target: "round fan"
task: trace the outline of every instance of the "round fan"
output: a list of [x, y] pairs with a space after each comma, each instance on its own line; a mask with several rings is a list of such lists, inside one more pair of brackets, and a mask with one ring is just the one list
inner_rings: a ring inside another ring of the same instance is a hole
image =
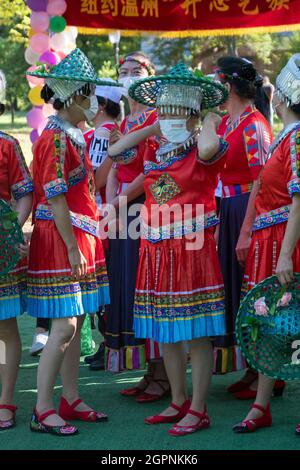
[[20, 258], [17, 248], [20, 243], [24, 243], [24, 240], [22, 230], [18, 221], [17, 213], [12, 210], [5, 200], [0, 199], [0, 276], [4, 276], [12, 270], [17, 264]]
[[281, 286], [276, 276], [269, 277], [254, 287], [246, 296], [241, 303], [236, 322], [236, 333], [238, 344], [251, 367], [267, 376], [275, 379], [290, 380], [300, 380], [300, 274], [294, 273], [294, 279], [286, 289]]

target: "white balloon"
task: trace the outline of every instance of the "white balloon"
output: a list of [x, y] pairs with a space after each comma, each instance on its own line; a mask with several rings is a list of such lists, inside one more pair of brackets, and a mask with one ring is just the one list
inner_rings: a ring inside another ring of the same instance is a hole
[[63, 32], [61, 33], [57, 33], [50, 37], [50, 47], [55, 51], [64, 51], [68, 44], [68, 36]]
[[24, 54], [26, 62], [31, 65], [34, 65], [37, 61], [38, 63], [39, 58], [41, 54], [35, 52], [29, 47], [25, 50], [25, 54]]

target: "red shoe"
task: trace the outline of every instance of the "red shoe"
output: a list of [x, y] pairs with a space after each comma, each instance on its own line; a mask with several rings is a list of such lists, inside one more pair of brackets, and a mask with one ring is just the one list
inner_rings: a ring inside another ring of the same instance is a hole
[[17, 407], [12, 405], [6, 405], [2, 404], [4, 405], [0, 405], [0, 409], [3, 409], [11, 411], [13, 414], [12, 418], [11, 418], [7, 420], [0, 420], [0, 431], [2, 431], [10, 429], [16, 426], [16, 416], [15, 418]]
[[270, 404], [268, 404], [267, 408], [263, 408], [263, 407], [259, 405], [254, 403], [251, 408], [258, 409], [264, 414], [260, 417], [255, 419], [250, 419], [243, 421], [233, 427], [233, 431], [236, 433], [248, 433], [253, 432], [260, 428], [266, 427], [270, 427], [272, 424], [272, 417], [270, 411]]
[[232, 384], [227, 388], [227, 392], [232, 393], [237, 393], [249, 388], [252, 383], [258, 378], [258, 374], [257, 372], [252, 370], [253, 369], [248, 369], [242, 380], [236, 382]]
[[177, 414], [170, 416], [166, 416], [160, 415], [160, 414], [148, 417], [144, 420], [146, 424], [155, 424], [170, 423], [177, 422], [177, 421], [182, 419], [186, 414], [190, 406], [190, 400], [186, 400], [181, 407], [180, 407], [174, 403], [171, 403], [170, 407], [171, 407], [177, 411]]
[[169, 384], [168, 380], [158, 380], [160, 381], [155, 380], [155, 383], [162, 389], [162, 393], [160, 394], [156, 394], [145, 392], [141, 394], [136, 398], [136, 402], [141, 403], [146, 403], [158, 401], [166, 396], [170, 394], [170, 386], [166, 389], [162, 386], [160, 382], [164, 382], [168, 384]]
[[52, 415], [57, 414], [55, 408], [42, 414], [38, 414], [38, 412], [34, 409], [30, 424], [30, 430], [34, 432], [46, 433], [51, 434], [62, 437], [68, 436], [72, 436], [78, 434], [79, 432], [77, 428], [67, 423], [64, 425], [59, 426], [49, 425], [44, 424], [43, 421], [48, 417]]
[[[238, 393], [234, 393], [234, 397], [239, 400], [247, 400], [254, 399], [256, 398], [257, 390], [252, 390], [251, 388], [247, 388]], [[277, 380], [274, 385], [273, 392], [273, 397], [277, 397], [282, 396], [285, 388], [285, 382], [281, 380]]]
[[300, 425], [299, 423], [296, 427], [295, 432], [297, 436], [300, 436]]
[[80, 398], [76, 400], [70, 405], [64, 397], [61, 397], [59, 411], [59, 415], [65, 420], [79, 420], [87, 422], [102, 422], [108, 420], [108, 416], [103, 413], [99, 413], [93, 410], [87, 411], [78, 411], [74, 409], [83, 401]]
[[129, 388], [128, 389], [124, 389], [119, 392], [121, 395], [129, 397], [135, 397], [141, 395], [145, 390], [147, 388], [151, 381], [152, 376], [149, 375], [149, 374], [145, 374], [143, 378], [144, 379], [146, 383], [144, 387], [142, 388], [138, 386]]
[[181, 425], [175, 424], [168, 432], [170, 435], [175, 436], [181, 436], [194, 433], [195, 432], [199, 430], [208, 428], [210, 425], [210, 420], [205, 407], [205, 411], [202, 413], [196, 412], [190, 409], [188, 410], [187, 414], [190, 414], [197, 417], [199, 419], [198, 423], [197, 423], [193, 425]]

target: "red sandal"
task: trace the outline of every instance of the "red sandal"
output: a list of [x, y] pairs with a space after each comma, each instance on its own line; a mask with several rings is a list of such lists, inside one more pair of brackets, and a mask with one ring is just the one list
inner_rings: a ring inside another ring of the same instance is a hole
[[10, 429], [16, 426], [16, 413], [17, 407], [12, 405], [5, 405], [0, 404], [0, 410], [3, 409], [11, 411], [13, 414], [12, 418], [11, 418], [7, 420], [0, 420], [0, 431], [2, 431]]
[[176, 415], [168, 416], [160, 415], [160, 414], [148, 417], [144, 420], [146, 424], [154, 424], [171, 423], [176, 422], [182, 419], [186, 414], [190, 406], [190, 400], [186, 400], [181, 406], [176, 405], [175, 403], [171, 403], [170, 407], [171, 407], [177, 411]]
[[31, 418], [30, 427], [31, 431], [36, 432], [52, 434], [58, 436], [62, 437], [69, 436], [73, 436], [79, 433], [77, 428], [67, 423], [64, 425], [59, 426], [47, 425], [42, 422], [49, 416], [57, 414], [56, 410], [54, 409], [49, 410], [43, 414], [39, 414], [35, 409]]
[[149, 375], [150, 374], [145, 374], [143, 378], [145, 380], [146, 384], [143, 388], [138, 386], [133, 387], [126, 389], [121, 390], [119, 393], [124, 396], [131, 397], [135, 397], [141, 395], [146, 389], [150, 383], [153, 376]]
[[108, 417], [106, 414], [94, 411], [95, 410], [83, 411], [78, 411], [74, 409], [83, 401], [79, 398], [70, 405], [64, 397], [61, 397], [59, 410], [59, 414], [63, 419], [72, 421], [73, 420], [79, 420], [87, 422], [100, 422], [107, 421]]
[[181, 436], [191, 434], [199, 430], [203, 429], [207, 429], [210, 425], [210, 419], [205, 408], [204, 412], [200, 413], [190, 409], [188, 411], [185, 415], [190, 414], [198, 418], [199, 420], [196, 424], [192, 425], [181, 425], [175, 424], [168, 432], [170, 435], [175, 436]]
[[163, 387], [160, 382], [166, 383], [169, 384], [169, 380], [152, 380], [161, 388], [162, 392], [161, 394], [155, 394], [146, 392], [146, 391], [141, 394], [136, 398], [136, 402], [141, 403], [146, 403], [158, 401], [166, 396], [170, 394], [171, 391], [169, 386], [167, 389]]
[[234, 433], [248, 433], [253, 432], [260, 428], [266, 427], [270, 427], [272, 424], [272, 417], [270, 411], [270, 404], [265, 408], [255, 403], [250, 407], [259, 410], [264, 414], [258, 418], [245, 420], [237, 424], [233, 428]]
[[[253, 400], [255, 399], [257, 394], [257, 390], [253, 390], [249, 387], [248, 387], [243, 390], [234, 394], [234, 397], [239, 400], [248, 400], [252, 399]], [[282, 380], [277, 380], [274, 385], [272, 395], [274, 397], [278, 397], [282, 396], [286, 385], [284, 381]]]

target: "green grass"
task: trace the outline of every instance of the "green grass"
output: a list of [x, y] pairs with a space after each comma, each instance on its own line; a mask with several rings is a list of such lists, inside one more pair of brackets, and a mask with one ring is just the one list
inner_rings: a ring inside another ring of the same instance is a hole
[[[122, 397], [119, 392], [123, 387], [132, 386], [142, 375], [142, 371], [127, 372], [115, 375], [105, 372], [92, 372], [82, 363], [80, 369], [80, 394], [89, 404], [109, 414], [109, 421], [105, 423], [79, 423], [80, 434], [71, 438], [59, 438], [54, 436], [30, 433], [29, 428], [30, 414], [36, 399], [36, 375], [38, 359], [29, 357], [29, 351], [35, 324], [34, 320], [25, 315], [19, 321], [20, 329], [23, 340], [23, 351], [22, 364], [17, 385], [15, 403], [19, 408], [17, 414], [17, 428], [1, 433], [1, 450], [34, 450], [39, 449], [56, 450], [166, 450], [263, 450], [286, 449], [293, 450], [300, 449], [300, 439], [294, 435], [294, 427], [300, 420], [299, 396], [300, 383], [289, 383], [287, 390], [282, 398], [273, 398], [272, 409], [274, 420], [274, 426], [249, 435], [235, 435], [230, 428], [244, 417], [251, 402], [243, 402], [237, 401], [225, 391], [226, 386], [239, 377], [238, 373], [214, 377], [208, 402], [208, 408], [212, 423], [211, 428], [185, 437], [175, 438], [168, 435], [167, 431], [170, 425], [150, 426], [143, 423], [144, 417], [158, 412], [168, 405], [169, 398], [157, 403], [141, 405], [135, 402], [133, 398]], [[56, 389], [56, 400], [59, 400], [61, 388], [58, 382]]]
[[5, 132], [14, 134], [17, 133], [22, 133], [29, 134], [31, 130], [27, 125], [26, 117], [27, 113], [27, 112], [24, 111], [20, 112], [16, 112], [15, 115], [14, 124], [12, 124], [11, 120], [11, 116], [9, 112], [7, 110], [4, 115], [0, 116], [0, 129]]

